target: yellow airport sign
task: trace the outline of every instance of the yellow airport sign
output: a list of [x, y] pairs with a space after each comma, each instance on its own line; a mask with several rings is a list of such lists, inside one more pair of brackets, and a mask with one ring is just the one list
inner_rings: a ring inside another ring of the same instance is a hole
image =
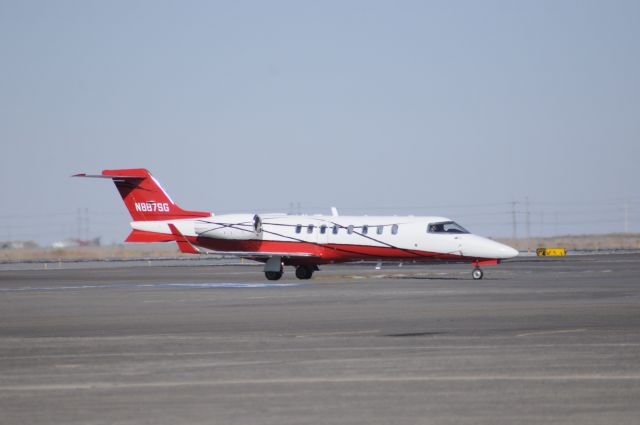
[[540, 248], [536, 249], [536, 255], [539, 256], [565, 256], [566, 254], [566, 249], [564, 248]]

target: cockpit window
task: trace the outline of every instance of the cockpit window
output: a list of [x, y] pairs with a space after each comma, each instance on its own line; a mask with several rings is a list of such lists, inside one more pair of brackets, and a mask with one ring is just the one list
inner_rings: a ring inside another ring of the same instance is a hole
[[432, 223], [428, 225], [427, 232], [430, 233], [470, 233], [466, 229], [454, 222], [450, 221], [448, 222]]

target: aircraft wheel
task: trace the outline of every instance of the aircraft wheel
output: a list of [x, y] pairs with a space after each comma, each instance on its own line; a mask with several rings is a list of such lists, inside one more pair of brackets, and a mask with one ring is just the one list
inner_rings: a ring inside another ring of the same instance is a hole
[[475, 268], [472, 273], [472, 276], [474, 280], [479, 280], [483, 278], [483, 271], [479, 268]]
[[306, 280], [311, 278], [314, 270], [312, 266], [302, 265], [296, 267], [296, 271], [295, 271], [297, 279]]
[[282, 277], [283, 273], [283, 272], [270, 271], [266, 271], [265, 274], [266, 278], [273, 281], [278, 280]]

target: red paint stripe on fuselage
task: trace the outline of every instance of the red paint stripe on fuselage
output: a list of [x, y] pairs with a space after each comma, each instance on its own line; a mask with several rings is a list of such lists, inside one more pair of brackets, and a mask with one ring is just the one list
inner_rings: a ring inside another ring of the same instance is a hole
[[307, 253], [317, 257], [312, 259], [294, 258], [287, 260], [286, 264], [314, 264], [333, 263], [366, 260], [413, 260], [421, 262], [446, 261], [457, 261], [468, 262], [477, 261], [482, 259], [467, 257], [454, 254], [441, 253], [417, 250], [408, 250], [392, 247], [383, 247], [363, 245], [335, 244], [318, 244], [306, 242], [256, 240], [225, 240], [221, 239], [188, 237], [192, 244], [215, 251], [278, 252]]

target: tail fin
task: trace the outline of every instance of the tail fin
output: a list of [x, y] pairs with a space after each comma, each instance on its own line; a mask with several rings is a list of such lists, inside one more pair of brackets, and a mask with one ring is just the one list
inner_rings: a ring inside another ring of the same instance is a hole
[[144, 168], [134, 169], [103, 170], [101, 175], [78, 174], [73, 177], [109, 178], [113, 180], [130, 214], [134, 221], [150, 221], [205, 217], [211, 216], [209, 212], [186, 211], [179, 207], [164, 190], [158, 181]]

